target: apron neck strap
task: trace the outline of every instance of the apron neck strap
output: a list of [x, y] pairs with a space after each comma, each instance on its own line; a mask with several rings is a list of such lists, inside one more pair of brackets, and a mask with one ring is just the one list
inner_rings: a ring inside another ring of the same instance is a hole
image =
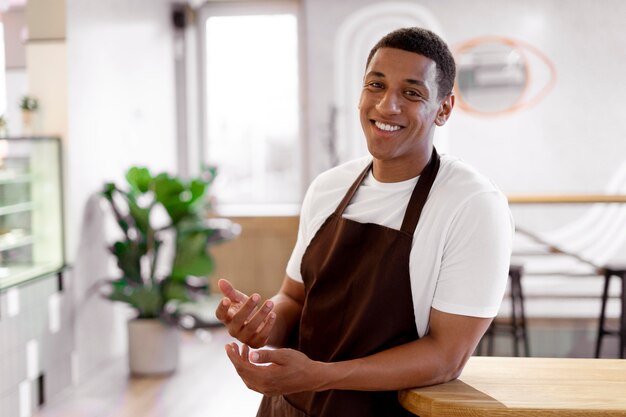
[[[436, 177], [440, 164], [440, 158], [435, 148], [433, 146], [433, 152], [427, 165], [423, 170], [413, 191], [401, 227], [401, 231], [413, 235], [421, 214], [422, 210]], [[342, 217], [344, 211], [349, 204], [360, 185], [368, 174], [373, 164], [373, 160], [365, 168], [351, 186], [341, 202], [336, 208], [335, 213], [337, 216]]]
[[413, 191], [407, 207], [401, 228], [401, 231], [413, 236], [415, 230], [420, 218], [422, 211], [438, 172], [440, 165], [440, 158], [434, 146], [430, 160], [423, 170]]
[[340, 217], [341, 217], [344, 211], [349, 204], [357, 190], [360, 185], [368, 174], [373, 164], [371, 160], [359, 176], [354, 182], [346, 194], [341, 202], [337, 207], [334, 213]]

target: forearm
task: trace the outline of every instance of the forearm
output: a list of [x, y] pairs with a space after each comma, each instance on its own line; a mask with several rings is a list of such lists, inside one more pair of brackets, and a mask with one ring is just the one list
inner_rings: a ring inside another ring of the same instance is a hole
[[276, 320], [271, 334], [267, 342], [267, 345], [280, 348], [286, 346], [292, 333], [300, 318], [302, 307], [299, 303], [287, 295], [280, 293], [272, 297], [271, 301], [275, 304], [273, 311], [276, 315]]
[[276, 347], [286, 347], [295, 327], [299, 322], [304, 301], [304, 284], [295, 280], [286, 275], [283, 280], [280, 290], [271, 300], [274, 305], [272, 312], [276, 315], [274, 326], [265, 345]]
[[396, 390], [414, 387], [432, 385], [449, 381], [458, 377], [469, 355], [451, 355], [441, 350], [433, 340], [424, 338], [363, 358], [340, 362], [320, 364], [321, 376], [323, 383], [321, 390], [333, 389], [375, 391]]

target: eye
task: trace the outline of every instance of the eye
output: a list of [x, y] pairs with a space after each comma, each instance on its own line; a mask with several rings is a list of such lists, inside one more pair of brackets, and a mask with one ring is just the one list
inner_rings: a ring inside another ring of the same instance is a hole
[[384, 87], [383, 83], [376, 81], [371, 81], [366, 84], [366, 88], [367, 87], [374, 89], [380, 89], [384, 88]]
[[413, 100], [419, 99], [423, 99], [424, 98], [422, 94], [418, 91], [412, 90], [407, 90], [404, 92], [405, 96], [406, 96]]

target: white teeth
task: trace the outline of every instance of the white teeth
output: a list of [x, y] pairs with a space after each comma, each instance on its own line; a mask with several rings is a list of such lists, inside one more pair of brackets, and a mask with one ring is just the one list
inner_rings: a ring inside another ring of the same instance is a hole
[[375, 121], [375, 126], [382, 130], [392, 132], [400, 129], [400, 126], [396, 126], [382, 123], [377, 121]]

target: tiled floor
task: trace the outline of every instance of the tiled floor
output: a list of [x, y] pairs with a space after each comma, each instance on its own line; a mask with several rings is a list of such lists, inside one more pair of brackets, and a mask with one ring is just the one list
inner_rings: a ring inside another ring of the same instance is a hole
[[119, 358], [108, 363], [95, 375], [78, 386], [66, 391], [37, 413], [35, 417], [162, 417], [255, 416], [261, 395], [247, 389], [238, 377], [224, 352], [223, 346], [232, 340], [223, 329], [208, 332], [201, 336], [188, 334], [183, 337], [180, 368], [177, 373], [168, 378], [147, 378], [141, 379], [129, 378], [125, 358]]

